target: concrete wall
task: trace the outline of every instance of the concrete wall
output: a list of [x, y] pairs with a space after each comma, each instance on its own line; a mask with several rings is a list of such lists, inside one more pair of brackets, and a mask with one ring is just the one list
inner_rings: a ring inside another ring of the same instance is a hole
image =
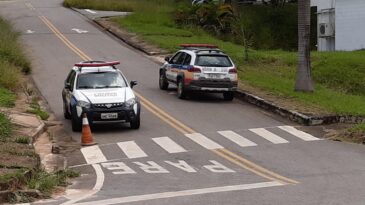
[[335, 37], [336, 50], [344, 50], [348, 51], [353, 50], [365, 49], [365, 0], [336, 0], [336, 9], [335, 13], [336, 23], [336, 39]]

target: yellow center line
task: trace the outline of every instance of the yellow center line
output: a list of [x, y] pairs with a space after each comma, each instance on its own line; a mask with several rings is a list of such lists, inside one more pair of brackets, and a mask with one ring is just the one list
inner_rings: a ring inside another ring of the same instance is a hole
[[[294, 180], [285, 177], [266, 169], [226, 149], [216, 149], [211, 151], [212, 152], [236, 165], [240, 167], [267, 179], [275, 181], [285, 184], [295, 184], [300, 183]], [[140, 94], [135, 92], [136, 96], [141, 100], [141, 104], [148, 110], [159, 118], [163, 121], [168, 124], [175, 129], [183, 134], [198, 133], [192, 129], [184, 124], [161, 109], [145, 98]], [[73, 44], [44, 16], [39, 16], [40, 19], [48, 26], [51, 31], [53, 31], [58, 38], [83, 60], [93, 60], [84, 53]]]

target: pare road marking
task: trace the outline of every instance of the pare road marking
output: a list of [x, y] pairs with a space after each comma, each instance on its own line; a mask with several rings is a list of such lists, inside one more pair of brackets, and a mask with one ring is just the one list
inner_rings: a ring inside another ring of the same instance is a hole
[[70, 29], [80, 34], [85, 33], [89, 33], [87, 32], [89, 31], [80, 29], [74, 28], [72, 29]]
[[27, 30], [26, 33], [27, 34], [31, 34], [35, 33], [35, 32], [31, 30]]
[[[137, 165], [137, 168], [146, 173], [153, 174], [166, 174], [171, 172], [167, 168], [160, 165], [153, 161], [148, 161], [144, 163], [140, 162], [133, 162], [134, 165]], [[122, 174], [137, 174], [137, 171], [134, 170], [124, 162], [109, 162], [100, 164], [106, 169], [112, 171], [112, 173], [117, 175]], [[204, 165], [202, 166], [202, 170], [207, 170], [213, 173], [233, 173], [237, 172], [233, 170], [214, 160], [209, 160], [210, 164]], [[174, 168], [189, 173], [198, 173], [198, 170], [183, 160], [176, 161], [164, 161], [170, 168]]]

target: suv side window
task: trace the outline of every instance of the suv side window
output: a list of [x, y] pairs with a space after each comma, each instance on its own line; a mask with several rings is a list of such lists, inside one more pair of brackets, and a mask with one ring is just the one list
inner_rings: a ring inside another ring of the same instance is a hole
[[187, 54], [186, 53], [185, 61], [184, 59], [183, 65], [190, 65], [191, 59], [191, 55]]
[[186, 54], [187, 53], [182, 52], [177, 61], [176, 64], [181, 65], [183, 64]]
[[170, 62], [172, 63], [170, 64], [177, 64], [177, 62], [182, 54], [182, 52], [177, 53], [173, 58], [172, 58]]

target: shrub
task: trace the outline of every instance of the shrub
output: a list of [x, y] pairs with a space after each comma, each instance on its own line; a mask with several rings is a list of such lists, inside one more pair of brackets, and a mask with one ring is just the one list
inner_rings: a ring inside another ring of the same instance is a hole
[[7, 139], [7, 138], [11, 137], [13, 131], [13, 127], [10, 121], [10, 120], [5, 114], [1, 113], [0, 114], [0, 141], [6, 141]]

